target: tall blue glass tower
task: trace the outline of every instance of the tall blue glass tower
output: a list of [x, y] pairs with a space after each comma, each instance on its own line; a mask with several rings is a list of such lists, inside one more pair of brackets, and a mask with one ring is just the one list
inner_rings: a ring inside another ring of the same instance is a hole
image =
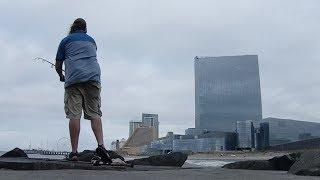
[[194, 57], [195, 77], [195, 128], [217, 131], [235, 131], [237, 121], [251, 120], [254, 122], [262, 119], [262, 113], [261, 96], [259, 70], [258, 59], [258, 55], [245, 55], [241, 56], [208, 57]]

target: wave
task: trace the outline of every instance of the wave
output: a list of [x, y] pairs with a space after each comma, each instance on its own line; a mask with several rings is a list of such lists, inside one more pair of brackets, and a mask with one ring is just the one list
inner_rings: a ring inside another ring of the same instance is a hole
[[192, 159], [188, 160], [190, 159], [188, 159], [185, 164], [184, 167], [220, 167], [226, 164], [234, 162], [234, 161], [215, 160], [208, 160]]

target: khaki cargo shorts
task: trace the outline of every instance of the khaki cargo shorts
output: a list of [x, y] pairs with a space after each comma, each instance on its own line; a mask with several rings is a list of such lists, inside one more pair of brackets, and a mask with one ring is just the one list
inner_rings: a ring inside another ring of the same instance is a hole
[[82, 109], [84, 114], [84, 118], [90, 120], [94, 119], [99, 118], [103, 115], [100, 109], [101, 105], [101, 96], [100, 98], [101, 87], [100, 83], [93, 81], [89, 81], [87, 82], [74, 84], [69, 86], [65, 88], [64, 101], [65, 105], [64, 107], [66, 115], [66, 118], [71, 119], [81, 119]]

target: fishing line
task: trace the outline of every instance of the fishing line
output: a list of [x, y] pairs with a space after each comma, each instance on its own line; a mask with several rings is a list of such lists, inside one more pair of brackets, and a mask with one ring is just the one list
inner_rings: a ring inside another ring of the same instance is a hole
[[[55, 66], [56, 65], [51, 62], [45, 59], [40, 57], [36, 57], [35, 59], [34, 57], [34, 60], [41, 61], [44, 63], [47, 63], [51, 65], [51, 68], [54, 68]], [[64, 70], [61, 71], [66, 72]]]

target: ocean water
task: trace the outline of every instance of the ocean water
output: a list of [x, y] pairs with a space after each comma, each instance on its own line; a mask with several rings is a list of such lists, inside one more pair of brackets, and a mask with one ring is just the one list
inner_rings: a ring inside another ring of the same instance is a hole
[[67, 156], [63, 155], [48, 155], [34, 154], [28, 154], [28, 157], [31, 158], [35, 158], [50, 159], [63, 159]]
[[[191, 158], [193, 159], [187, 159], [183, 167], [220, 167], [226, 164], [231, 163], [236, 161], [224, 160], [206, 159], [200, 158], [202, 159]], [[148, 156], [129, 156], [124, 158], [127, 160], [131, 160], [133, 159], [144, 158]]]
[[220, 167], [226, 164], [234, 162], [234, 161], [217, 160], [211, 159], [187, 159], [187, 161], [185, 163], [183, 167]]
[[[65, 155], [49, 155], [33, 154], [27, 154], [29, 158], [38, 158], [53, 159], [64, 159], [65, 157]], [[4, 151], [0, 151], [0, 156], [4, 154], [6, 152]]]

